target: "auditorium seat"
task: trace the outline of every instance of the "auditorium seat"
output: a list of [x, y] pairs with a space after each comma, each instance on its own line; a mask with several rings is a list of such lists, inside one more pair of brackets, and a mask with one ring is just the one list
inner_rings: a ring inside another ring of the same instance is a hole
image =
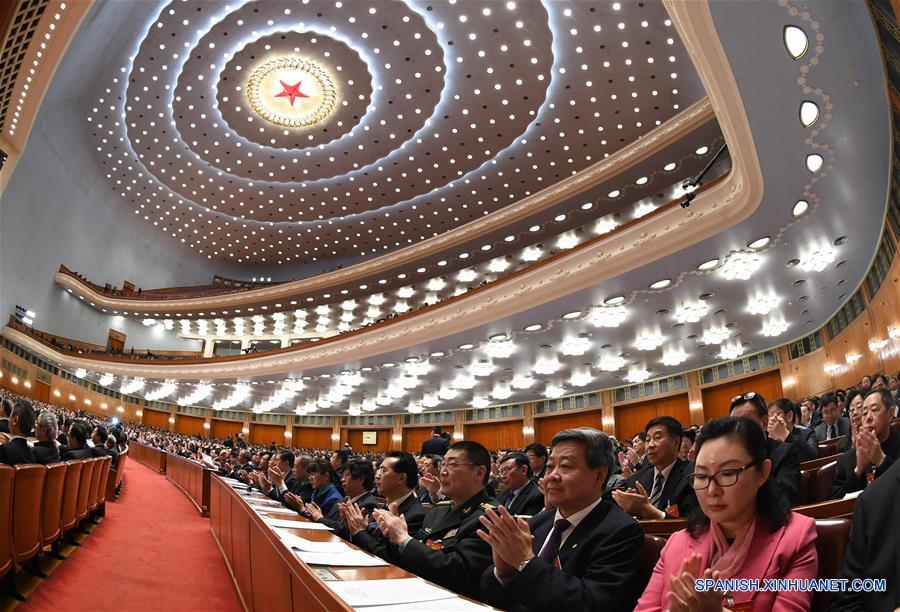
[[846, 436], [839, 436], [839, 437], [818, 443], [819, 457], [824, 457], [835, 454], [837, 446], [844, 438]]
[[101, 516], [105, 516], [105, 506], [107, 485], [111, 472], [112, 458], [108, 457], [104, 465], [101, 470], [101, 474], [98, 489], [98, 495], [96, 511], [97, 515]]
[[55, 544], [60, 538], [62, 533], [60, 519], [62, 511], [66, 474], [69, 466], [64, 463], [54, 463], [46, 466], [47, 473], [45, 478], [44, 491], [44, 500], [41, 515], [41, 546], [45, 547]]
[[6, 575], [13, 569], [14, 561], [12, 553], [12, 504], [15, 470], [11, 466], [0, 465], [0, 578]]
[[118, 464], [117, 469], [110, 471], [105, 492], [105, 499], [108, 501], [115, 501], [119, 487], [120, 487], [124, 476], [124, 468], [127, 461], [128, 451], [125, 452], [119, 455]]
[[800, 475], [800, 482], [799, 480], [796, 496], [796, 505], [804, 505], [809, 503], [809, 492], [811, 479], [811, 472], [807, 470], [801, 470]]
[[[851, 523], [850, 519], [816, 519], [816, 547], [818, 555], [819, 569], [819, 578], [835, 578], [839, 577], [843, 563], [844, 555], [849, 539]], [[814, 595], [812, 610], [815, 612], [827, 610], [831, 597], [829, 592], [818, 592]]]
[[93, 513], [97, 508], [99, 504], [99, 487], [103, 470], [110, 461], [111, 463], [111, 457], [106, 456], [96, 460], [94, 469], [91, 480], [88, 502], [88, 512]]
[[656, 535], [645, 535], [641, 559], [639, 567], [637, 580], [643, 590], [649, 582], [654, 568], [660, 557], [661, 552], [666, 542], [666, 538]]
[[15, 466], [15, 477], [12, 507], [12, 543], [15, 562], [21, 564], [37, 556], [42, 549], [41, 540], [42, 505], [44, 493], [44, 487], [47, 470], [45, 466], [37, 464], [21, 464]]
[[62, 532], [65, 533], [74, 528], [78, 521], [77, 514], [77, 504], [79, 487], [84, 466], [84, 461], [78, 460], [66, 462], [68, 466], [66, 474], [64, 490], [60, 518], [60, 527]]
[[88, 459], [84, 461], [84, 466], [81, 475], [77, 499], [76, 510], [76, 518], [79, 523], [87, 517], [88, 513], [88, 505], [90, 493], [90, 486], [94, 471], [97, 464], [97, 459]]
[[836, 472], [837, 462], [835, 461], [822, 466], [816, 473], [815, 484], [812, 489], [815, 497], [808, 499], [808, 503], [816, 503], [831, 499], [833, 481]]

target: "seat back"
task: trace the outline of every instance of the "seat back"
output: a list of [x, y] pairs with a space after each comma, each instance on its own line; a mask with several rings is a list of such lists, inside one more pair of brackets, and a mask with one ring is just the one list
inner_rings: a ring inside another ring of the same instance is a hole
[[642, 592], [649, 582], [654, 568], [660, 557], [661, 552], [667, 539], [657, 535], [645, 535], [641, 558], [637, 579]]
[[104, 504], [106, 499], [106, 491], [111, 469], [112, 457], [106, 457], [101, 465], [99, 483], [97, 491], [98, 496], [97, 501], [97, 506]]
[[69, 466], [64, 463], [54, 463], [46, 466], [47, 473], [45, 479], [41, 519], [41, 545], [46, 546], [50, 545], [61, 537], [60, 519], [62, 508], [66, 475]]
[[816, 475], [814, 491], [815, 499], [809, 499], [809, 503], [816, 503], [831, 499], [833, 481], [836, 472], [837, 462], [835, 461], [822, 466], [817, 472]]
[[12, 506], [15, 472], [14, 468], [10, 466], [0, 465], [0, 577], [5, 575], [15, 566], [12, 552]]
[[105, 499], [108, 501], [114, 501], [116, 489], [121, 482], [124, 476], [124, 470], [127, 460], [128, 452], [127, 450], [119, 455], [118, 465], [116, 469], [110, 471], [105, 491]]
[[90, 485], [95, 467], [98, 460], [93, 458], [84, 460], [84, 467], [81, 474], [77, 499], [76, 510], [76, 516], [79, 521], [83, 520], [88, 514], [88, 504], [90, 493]]
[[12, 541], [14, 557], [17, 563], [25, 562], [37, 555], [41, 549], [41, 517], [44, 486], [47, 470], [45, 466], [37, 464], [22, 464], [14, 466], [15, 474], [12, 515]]
[[98, 490], [100, 482], [101, 474], [104, 462], [110, 458], [105, 456], [96, 460], [90, 483], [90, 488], [88, 498], [88, 511], [91, 512], [95, 510], [98, 506], [99, 491]]
[[60, 527], [63, 532], [73, 528], [77, 523], [77, 502], [82, 473], [84, 470], [85, 461], [80, 460], [67, 461], [68, 468], [66, 475], [60, 518]]
[[798, 485], [795, 503], [797, 505], [804, 505], [808, 503], [809, 495], [809, 487], [811, 480], [811, 473], [807, 470], [801, 470], [800, 475], [800, 480]]
[[[851, 520], [844, 518], [838, 519], [816, 519], [816, 546], [819, 562], [819, 578], [826, 579], [838, 578], [842, 568], [845, 551], [849, 541], [851, 526]], [[819, 591], [814, 595], [812, 610], [827, 610], [832, 595], [826, 591]]]
[[825, 457], [837, 453], [837, 447], [846, 436], [840, 436], [826, 441], [822, 441], [818, 443], [819, 457]]

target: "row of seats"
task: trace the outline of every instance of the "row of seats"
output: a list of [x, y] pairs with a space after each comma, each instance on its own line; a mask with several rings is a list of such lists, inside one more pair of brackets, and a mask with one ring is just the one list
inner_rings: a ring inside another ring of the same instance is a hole
[[62, 559], [59, 553], [59, 542], [78, 545], [73, 539], [64, 540], [65, 536], [91, 518], [103, 516], [108, 493], [115, 490], [115, 480], [121, 481], [124, 454], [119, 461], [119, 470], [111, 470], [111, 456], [40, 465], [36, 464], [0, 465], [0, 577], [6, 577], [8, 589], [15, 598], [24, 601], [24, 597], [15, 591], [14, 577], [17, 566], [31, 561], [31, 572], [44, 578], [37, 566], [38, 556], [49, 546], [53, 547], [53, 556]]

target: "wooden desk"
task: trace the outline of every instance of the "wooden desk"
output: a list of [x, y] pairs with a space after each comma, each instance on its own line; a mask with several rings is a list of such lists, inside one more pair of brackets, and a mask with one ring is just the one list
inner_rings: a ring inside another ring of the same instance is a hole
[[823, 502], [794, 507], [791, 511], [816, 519], [852, 518], [856, 498], [833, 500]]
[[167, 452], [163, 451], [136, 441], [131, 441], [129, 444], [129, 454], [130, 458], [162, 474], [166, 473]]
[[[231, 487], [218, 474], [213, 474], [211, 482], [210, 513], [211, 530], [224, 558], [244, 607], [249, 612], [276, 612], [348, 611], [352, 610], [328, 588], [312, 569], [297, 557], [262, 520], [260, 514], [283, 520], [295, 520], [298, 524], [307, 521], [303, 517], [284, 514], [257, 513], [242, 496]], [[390, 565], [378, 567], [329, 568], [343, 580], [366, 580], [412, 578], [413, 574], [395, 566]], [[310, 530], [288, 530], [296, 535], [312, 541], [343, 541], [330, 531]], [[429, 609], [440, 606], [426, 605]]]
[[166, 478], [178, 487], [191, 500], [202, 516], [209, 516], [210, 500], [210, 476], [213, 470], [195, 462], [172, 453], [168, 453], [166, 468]]

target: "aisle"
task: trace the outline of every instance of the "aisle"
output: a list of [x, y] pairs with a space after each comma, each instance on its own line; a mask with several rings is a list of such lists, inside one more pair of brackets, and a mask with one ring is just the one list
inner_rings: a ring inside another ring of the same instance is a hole
[[126, 485], [118, 502], [107, 504], [107, 516], [71, 555], [71, 559], [58, 567], [30, 596], [30, 603], [19, 606], [18, 610], [91, 611], [139, 612], [155, 610], [176, 611], [201, 610], [238, 611], [242, 609], [234, 587], [218, 548], [210, 532], [208, 519], [202, 518], [183, 493], [163, 476], [136, 462], [127, 462], [125, 468]]

